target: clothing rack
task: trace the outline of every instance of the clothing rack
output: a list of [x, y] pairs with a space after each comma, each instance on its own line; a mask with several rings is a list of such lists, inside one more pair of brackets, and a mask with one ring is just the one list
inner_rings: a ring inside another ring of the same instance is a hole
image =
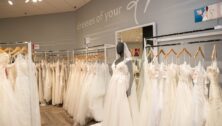
[[167, 44], [153, 45], [146, 45], [146, 48], [155, 47], [165, 47], [170, 46], [185, 45], [191, 44], [206, 43], [211, 43], [218, 42], [222, 42], [222, 39], [213, 39], [213, 40], [199, 41], [184, 42], [178, 43]]
[[50, 51], [37, 51], [34, 53], [38, 55], [39, 54], [43, 54], [45, 58], [45, 60], [47, 55], [54, 56], [59, 56], [60, 58], [60, 54], [65, 54], [65, 55], [68, 59], [66, 60], [70, 61], [71, 57], [70, 59], [70, 53], [74, 53], [73, 52], [72, 50], [60, 50], [54, 51], [48, 50]]
[[[33, 68], [32, 59], [32, 43], [31, 41], [29, 42], [8, 42], [0, 43], [0, 47], [2, 45], [10, 46], [15, 45], [13, 46], [22, 45], [27, 45], [28, 49], [28, 55], [27, 53], [28, 59], [28, 70], [29, 74], [34, 74], [32, 68]], [[38, 86], [36, 85], [31, 85], [30, 89], [30, 93], [31, 92], [35, 91], [35, 86]], [[30, 101], [32, 105], [34, 102], [30, 94]], [[33, 115], [30, 115], [31, 119], [31, 123], [33, 123]], [[32, 82], [30, 81], [34, 79], [35, 78], [29, 78], [31, 77], [27, 78], [31, 80], [28, 81]], [[33, 108], [31, 107], [30, 107], [30, 108], [31, 113]]]
[[163, 42], [172, 41], [181, 40], [190, 39], [199, 38], [206, 37], [217, 36], [222, 35], [222, 30], [220, 29], [210, 28], [206, 28], [208, 29], [204, 29], [189, 31], [181, 32], [169, 34], [157, 36], [150, 37], [148, 38], [144, 38], [144, 41], [156, 41], [156, 43], [159, 42]]
[[31, 42], [29, 42], [19, 41], [17, 42], [0, 42], [0, 45], [14, 45], [27, 44]]
[[107, 63], [107, 49], [114, 48], [117, 46], [110, 44], [99, 44], [101, 45], [97, 45], [88, 47], [88, 46], [84, 48], [80, 48], [72, 50], [66, 50], [50, 51], [36, 51], [35, 54], [43, 54], [47, 55], [48, 54], [53, 54], [51, 53], [55, 54], [55, 53], [59, 54], [63, 53], [67, 53], [67, 57], [69, 57], [69, 55], [71, 52], [73, 56], [79, 54], [85, 54], [86, 56], [86, 60], [88, 56], [88, 55], [92, 53], [99, 53], [104, 52], [104, 57], [105, 55], [104, 62]]
[[207, 29], [194, 30], [182, 32], [175, 33], [163, 35], [150, 37], [146, 39], [148, 40], [156, 38], [166, 37], [170, 36], [181, 35], [192, 33], [194, 33], [208, 31], [214, 30], [214, 28], [205, 28]]
[[[93, 53], [100, 52], [104, 52], [104, 62], [107, 63], [107, 49], [114, 48], [117, 46], [110, 44], [99, 44], [101, 45], [89, 46], [91, 47], [86, 46], [86, 48], [75, 49], [75, 53], [79, 51], [83, 51], [82, 55], [83, 54], [87, 55], [86, 56], [86, 60], [87, 60], [88, 54]], [[100, 51], [101, 50], [103, 51]]]

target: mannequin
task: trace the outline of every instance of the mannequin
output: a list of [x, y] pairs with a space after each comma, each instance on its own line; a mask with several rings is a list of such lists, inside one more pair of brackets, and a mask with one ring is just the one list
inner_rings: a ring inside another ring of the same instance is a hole
[[[115, 65], [116, 65], [123, 61], [124, 59], [124, 43], [120, 42], [119, 41], [116, 47], [117, 53], [120, 57], [115, 61]], [[128, 91], [125, 93], [127, 93], [127, 97], [129, 97], [131, 93], [131, 89], [133, 82], [133, 69], [131, 60], [126, 63], [126, 64], [130, 73], [130, 85]]]

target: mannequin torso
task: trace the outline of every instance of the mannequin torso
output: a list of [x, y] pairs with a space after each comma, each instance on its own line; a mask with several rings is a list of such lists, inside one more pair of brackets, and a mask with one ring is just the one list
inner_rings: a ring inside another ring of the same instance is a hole
[[[117, 52], [120, 57], [115, 61], [115, 65], [116, 65], [124, 61], [124, 44], [120, 42], [117, 44], [116, 50], [117, 48]], [[129, 95], [130, 97], [131, 92], [131, 88], [133, 83], [133, 69], [131, 60], [130, 59], [127, 63], [126, 61], [126, 64], [128, 68], [130, 75], [130, 85], [128, 91], [126, 92], [128, 97]]]

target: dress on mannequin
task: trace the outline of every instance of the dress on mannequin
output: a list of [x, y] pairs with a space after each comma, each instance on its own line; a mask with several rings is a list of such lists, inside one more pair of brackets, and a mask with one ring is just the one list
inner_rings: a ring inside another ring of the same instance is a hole
[[132, 82], [130, 82], [131, 76], [127, 63], [131, 62], [130, 55], [131, 55], [127, 46], [125, 43], [123, 44], [118, 43], [117, 48], [117, 53], [120, 54], [118, 49], [118, 45], [125, 46], [121, 48], [124, 49], [124, 54], [122, 53], [120, 58], [115, 61], [112, 66], [113, 74], [109, 83], [107, 92], [105, 100], [104, 117], [102, 124], [102, 126], [133, 126], [133, 122], [131, 114], [130, 105], [127, 97], [127, 93], [129, 96], [129, 92], [126, 92], [130, 90], [131, 86], [130, 86]]

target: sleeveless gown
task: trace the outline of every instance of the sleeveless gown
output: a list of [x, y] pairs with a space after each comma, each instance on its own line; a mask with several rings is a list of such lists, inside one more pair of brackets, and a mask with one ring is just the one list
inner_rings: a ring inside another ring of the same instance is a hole
[[130, 111], [130, 107], [126, 92], [128, 90], [130, 81], [130, 74], [128, 68], [126, 64], [129, 60], [127, 59], [123, 61], [116, 65], [114, 62], [112, 66], [113, 74], [109, 83], [105, 102], [104, 115], [104, 119], [102, 123], [102, 126], [133, 126], [132, 118], [131, 115]]

